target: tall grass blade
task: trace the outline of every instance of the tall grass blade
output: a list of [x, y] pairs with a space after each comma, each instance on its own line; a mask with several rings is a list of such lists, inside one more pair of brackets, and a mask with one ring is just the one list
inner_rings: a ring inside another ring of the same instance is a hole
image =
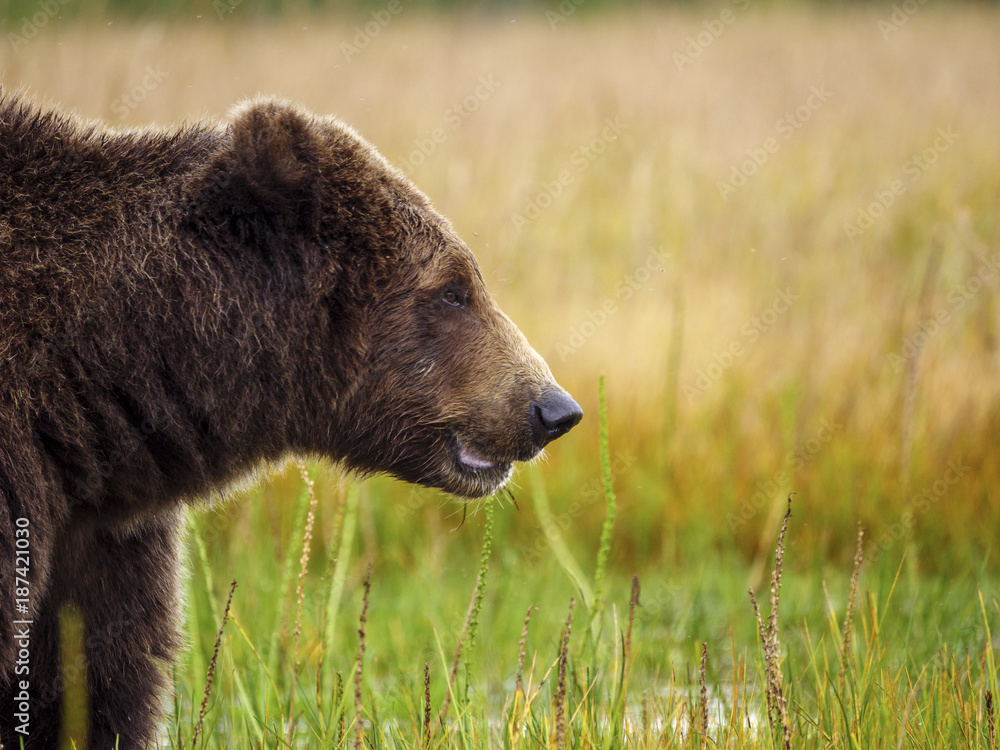
[[310, 487], [304, 483], [296, 502], [296, 514], [283, 563], [279, 589], [279, 605], [278, 616], [268, 642], [266, 653], [266, 671], [273, 675], [276, 671], [280, 647], [280, 638], [285, 629], [287, 614], [294, 578], [295, 564], [299, 561], [306, 520], [310, 505]]
[[585, 574], [566, 544], [559, 527], [553, 519], [546, 489], [537, 465], [532, 465], [530, 469], [535, 511], [547, 541], [560, 565], [573, 581], [579, 591], [588, 609], [592, 610], [594, 605], [594, 592]]
[[599, 442], [603, 489], [606, 505], [606, 515], [601, 534], [594, 580], [594, 604], [591, 610], [591, 633], [596, 643], [599, 631], [600, 616], [604, 608], [604, 584], [616, 513], [616, 499], [614, 489], [610, 455], [604, 375], [599, 378], [599, 415], [600, 419]]
[[302, 537], [300, 567], [296, 600], [296, 616], [293, 637], [293, 667], [290, 686], [291, 694], [289, 702], [288, 725], [286, 741], [291, 746], [296, 725], [295, 710], [295, 700], [297, 692], [297, 678], [300, 664], [299, 653], [299, 643], [301, 632], [301, 619], [306, 577], [310, 555], [312, 535], [317, 500], [314, 488], [314, 483], [305, 464], [300, 462], [298, 466], [300, 475], [309, 497], [308, 510], [305, 526]]
[[204, 692], [197, 723], [193, 733], [191, 746], [193, 750], [197, 747], [199, 737], [201, 733], [205, 716], [207, 712], [208, 704], [214, 679], [217, 661], [225, 626], [229, 618], [232, 600], [237, 584], [235, 578], [231, 583], [229, 594], [221, 623], [215, 641], [212, 655], [207, 674]]
[[359, 507], [360, 488], [358, 484], [352, 482], [348, 487], [340, 544], [331, 547], [333, 573], [330, 579], [330, 585], [326, 598], [326, 614], [322, 640], [325, 650], [330, 653], [335, 653], [334, 642], [337, 620], [353, 546]]
[[492, 545], [493, 523], [494, 512], [492, 503], [487, 503], [486, 508], [486, 520], [480, 564], [476, 582], [463, 627], [458, 639], [448, 675], [448, 687], [439, 716], [439, 725], [443, 725], [453, 698], [458, 671], [463, 652], [467, 655], [473, 646], [478, 628], [478, 620], [485, 591], [485, 585]]
[[[208, 559], [207, 550], [200, 530], [202, 522], [198, 519], [190, 527], [190, 531], [203, 573], [205, 592], [213, 612], [218, 612], [220, 608], [215, 593], [212, 580], [211, 569]], [[234, 670], [233, 679], [237, 694], [242, 704], [249, 707], [254, 705], [250, 698], [241, 670]], [[256, 723], [259, 741], [263, 740], [264, 725], [258, 720]]]

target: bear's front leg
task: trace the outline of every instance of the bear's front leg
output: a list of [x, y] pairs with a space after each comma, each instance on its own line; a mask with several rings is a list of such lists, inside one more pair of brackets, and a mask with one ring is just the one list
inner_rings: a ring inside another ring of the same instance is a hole
[[169, 683], [162, 667], [171, 663], [180, 640], [177, 627], [180, 520], [178, 513], [166, 513], [129, 532], [101, 529], [78, 533], [71, 558], [61, 572], [73, 578], [71, 597], [80, 609], [84, 621], [90, 715], [89, 745], [90, 750], [126, 750], [152, 747]]
[[[50, 590], [32, 619], [30, 630], [25, 640], [27, 657], [19, 665], [23, 668], [13, 674], [10, 683], [0, 690], [0, 742], [4, 748], [20, 748], [23, 740], [26, 750], [45, 750], [58, 747], [61, 729], [62, 687], [60, 671], [59, 606], [56, 594]], [[20, 635], [23, 629], [18, 625], [14, 632]], [[23, 713], [26, 705], [29, 712]]]

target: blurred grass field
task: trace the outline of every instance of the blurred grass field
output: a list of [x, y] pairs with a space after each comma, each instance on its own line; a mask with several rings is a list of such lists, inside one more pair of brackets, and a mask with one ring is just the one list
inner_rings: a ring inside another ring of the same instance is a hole
[[[527, 652], [552, 661], [571, 595], [578, 595], [574, 640], [587, 630], [569, 555], [591, 577], [606, 510], [598, 459], [597, 380], [604, 373], [617, 513], [610, 547], [603, 649], [575, 652], [584, 686], [587, 664], [613, 665], [615, 619], [623, 629], [633, 573], [644, 586], [631, 684], [656, 703], [697, 670], [702, 641], [720, 692], [739, 680], [740, 655], [755, 650], [756, 629], [745, 588], [763, 583], [788, 493], [795, 492], [782, 603], [789, 671], [804, 716], [823, 702], [804, 693], [819, 654], [838, 647], [835, 627], [819, 650], [815, 638], [844, 617], [858, 525], [865, 529], [859, 617], [890, 682], [879, 720], [898, 721], [907, 747], [943, 747], [909, 726], [908, 690], [952, 718], [962, 747], [996, 747], [995, 738], [964, 733], [948, 684], [983, 698], [977, 680], [996, 681], [988, 625], [997, 630], [1000, 434], [1000, 221], [1000, 10], [984, 5], [923, 6], [895, 16], [892, 6], [700, 5], [624, 12], [519, 8], [441, 16], [401, 3], [399, 13], [307, 14], [276, 20], [232, 1], [169, 21], [49, 19], [29, 37], [19, 19], [9, 20], [0, 54], [3, 86], [120, 127], [218, 117], [242, 97], [271, 93], [344, 118], [412, 177], [475, 250], [493, 294], [585, 409], [584, 424], [550, 448], [548, 460], [515, 476], [517, 506], [497, 502], [478, 644], [464, 663], [473, 708], [499, 708], [511, 691], [524, 613], [536, 603]], [[302, 618], [300, 681], [315, 681], [323, 629], [332, 626], [338, 650], [323, 657], [351, 683], [362, 578], [372, 562], [365, 702], [368, 717], [419, 714], [424, 662], [431, 662], [433, 704], [442, 705], [446, 669], [476, 580], [485, 514], [478, 504], [468, 516], [450, 499], [382, 478], [363, 484], [355, 517], [342, 478], [320, 466], [316, 525]], [[229, 579], [239, 580], [232, 611], [247, 637], [228, 625], [209, 716], [219, 748], [258, 734], [254, 708], [268, 708], [264, 746], [277, 746], [277, 704], [288, 705], [295, 581], [304, 515], [298, 472], [286, 470], [248, 495], [194, 518], [188, 619], [193, 648], [175, 676], [179, 713], [169, 741], [189, 743]], [[273, 691], [254, 665], [273, 640], [282, 667]], [[340, 558], [344, 600], [333, 626], [324, 601]], [[848, 730], [808, 746], [850, 746]], [[853, 737], [879, 737], [884, 729], [873, 723]], [[354, 532], [340, 548], [345, 518], [354, 518]], [[706, 741], [679, 731], [676, 744]]]

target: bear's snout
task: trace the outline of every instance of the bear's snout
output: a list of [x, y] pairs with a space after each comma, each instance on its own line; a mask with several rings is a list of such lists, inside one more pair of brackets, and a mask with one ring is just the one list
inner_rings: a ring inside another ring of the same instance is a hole
[[580, 422], [583, 415], [582, 410], [572, 397], [561, 389], [546, 392], [540, 400], [531, 403], [529, 418], [533, 441], [537, 448], [541, 449], [547, 444], [565, 434]]

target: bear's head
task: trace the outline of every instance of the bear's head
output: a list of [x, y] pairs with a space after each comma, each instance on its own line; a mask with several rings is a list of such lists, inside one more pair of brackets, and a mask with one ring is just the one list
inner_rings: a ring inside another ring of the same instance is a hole
[[556, 383], [547, 365], [489, 295], [475, 258], [449, 224], [411, 183], [353, 130], [333, 118], [313, 116], [283, 101], [257, 100], [238, 108], [224, 135], [186, 187], [192, 224], [225, 252], [236, 252], [260, 276], [271, 276], [266, 287], [286, 310], [288, 324], [299, 329], [291, 364], [308, 385], [292, 427], [291, 448], [327, 455], [360, 472], [388, 472], [402, 479], [470, 498], [491, 494], [508, 480], [515, 462], [530, 460], [580, 421], [582, 413], [575, 401]]

